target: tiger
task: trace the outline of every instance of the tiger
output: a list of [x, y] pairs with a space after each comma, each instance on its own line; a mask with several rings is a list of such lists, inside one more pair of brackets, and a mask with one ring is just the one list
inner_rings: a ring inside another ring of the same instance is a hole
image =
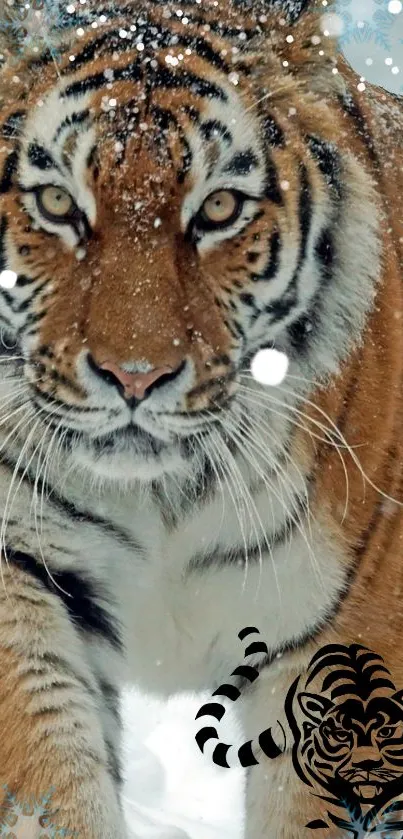
[[[286, 715], [294, 735], [293, 754], [294, 767], [305, 784], [312, 788], [312, 781], [318, 782], [322, 790], [322, 798], [332, 805], [328, 815], [335, 824], [356, 829], [363, 836], [383, 829], [385, 837], [403, 828], [401, 813], [403, 805], [399, 799], [403, 791], [402, 763], [403, 723], [403, 691], [396, 689], [390, 673], [379, 656], [360, 644], [352, 644], [348, 647], [331, 643], [314, 655], [309, 667], [304, 685], [298, 677], [288, 692], [285, 703]], [[319, 682], [318, 691], [312, 692], [312, 683]]]
[[[250, 657], [260, 674], [245, 690], [239, 717], [247, 741], [278, 719], [285, 732], [287, 748], [273, 760], [266, 755], [246, 772], [244, 833], [247, 839], [289, 839], [308, 834], [304, 825], [326, 819], [326, 803], [310, 792], [294, 770], [284, 700], [291, 683], [306, 672], [313, 654], [328, 644], [363, 644], [381, 656], [397, 684], [403, 685], [402, 517], [403, 233], [402, 100], [362, 80], [343, 58], [327, 21], [329, 7], [317, 0], [94, 0], [65, 4], [42, 2], [18, 23], [19, 4], [2, 4], [0, 34], [0, 321], [1, 331], [0, 498], [1, 512], [0, 659], [0, 796], [37, 801], [51, 789], [55, 828], [83, 839], [128, 839], [121, 796], [124, 779], [120, 698], [127, 684], [163, 700], [179, 692], [214, 691], [239, 664], [239, 628], [258, 627], [269, 653]], [[287, 374], [277, 387], [263, 384], [251, 371], [258, 353], [271, 350], [287, 356]], [[162, 836], [162, 825], [150, 825], [147, 835]], [[333, 834], [321, 827], [317, 839]]]

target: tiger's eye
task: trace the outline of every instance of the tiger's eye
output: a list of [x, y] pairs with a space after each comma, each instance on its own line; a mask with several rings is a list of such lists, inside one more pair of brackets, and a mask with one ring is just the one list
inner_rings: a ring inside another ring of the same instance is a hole
[[236, 215], [239, 205], [239, 200], [234, 193], [228, 190], [220, 190], [207, 197], [202, 207], [202, 212], [205, 220], [214, 224], [222, 224], [228, 222]]
[[389, 738], [394, 735], [395, 728], [391, 726], [383, 726], [378, 732], [379, 735], [384, 738]]
[[46, 186], [39, 192], [39, 200], [40, 208], [48, 218], [50, 217], [59, 220], [69, 216], [73, 210], [75, 205], [73, 200], [69, 193], [62, 188], [51, 186]]
[[335, 739], [341, 742], [344, 742], [348, 740], [350, 735], [348, 734], [350, 733], [340, 730], [336, 730], [333, 735]]

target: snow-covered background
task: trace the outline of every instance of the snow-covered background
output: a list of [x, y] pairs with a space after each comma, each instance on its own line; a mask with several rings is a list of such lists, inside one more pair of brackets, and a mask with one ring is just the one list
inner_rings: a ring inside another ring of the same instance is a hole
[[[124, 803], [128, 822], [134, 839], [218, 839], [242, 839], [244, 772], [240, 769], [221, 769], [200, 752], [195, 741], [195, 734], [198, 729], [194, 716], [208, 696], [182, 695], [163, 703], [131, 691], [126, 695], [124, 703], [124, 717], [126, 724], [126, 737], [125, 744], [127, 777], [124, 793]], [[239, 727], [229, 708], [219, 726], [225, 742], [241, 742]]]

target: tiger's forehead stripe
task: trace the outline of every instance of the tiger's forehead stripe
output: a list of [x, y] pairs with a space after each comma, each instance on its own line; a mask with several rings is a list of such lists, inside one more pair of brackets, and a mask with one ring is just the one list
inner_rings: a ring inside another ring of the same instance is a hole
[[[140, 66], [145, 67], [150, 61], [149, 53], [158, 54], [159, 63], [157, 67], [155, 60], [147, 69], [149, 73], [153, 68], [157, 71], [153, 80], [153, 85], [172, 87], [192, 84], [194, 94], [199, 87], [199, 95], [213, 95], [219, 98], [225, 97], [223, 91], [213, 83], [210, 87], [204, 78], [204, 87], [189, 70], [173, 73], [164, 63], [167, 57], [163, 52], [169, 49], [168, 56], [172, 53], [173, 48], [185, 53], [186, 60], [190, 55], [203, 59], [208, 65], [210, 74], [212, 68], [228, 74], [235, 63], [239, 64], [239, 69], [247, 73], [248, 69], [245, 61], [236, 60], [237, 46], [228, 51], [226, 42], [210, 31], [210, 27], [206, 21], [205, 32], [201, 36], [200, 17], [193, 20], [191, 15], [186, 14], [185, 19], [187, 23], [185, 28], [181, 20], [172, 12], [168, 12], [169, 20], [166, 11], [156, 8], [143, 15], [139, 14], [135, 23], [129, 23], [131, 16], [127, 22], [127, 29], [118, 28], [112, 24], [107, 31], [90, 39], [75, 57], [72, 68], [70, 62], [60, 69], [62, 73], [74, 74], [96, 59], [109, 55], [115, 60], [124, 53], [133, 51], [137, 58], [132, 67], [132, 73], [138, 72]], [[97, 77], [88, 80], [89, 85], [98, 85]], [[78, 88], [69, 86], [66, 95]], [[172, 63], [178, 63], [178, 59], [173, 58]], [[114, 76], [120, 72], [112, 70]], [[241, 29], [235, 33], [239, 36]]]
[[[130, 28], [125, 38], [121, 38], [122, 29], [112, 28], [88, 42], [84, 48], [75, 55], [73, 71], [75, 72], [95, 58], [116, 53], [120, 54], [137, 48], [137, 44], [142, 46], [141, 52], [150, 47], [155, 51], [174, 46], [183, 49], [189, 49], [200, 57], [205, 59], [214, 67], [222, 71], [228, 71], [230, 64], [230, 60], [225, 60], [219, 51], [212, 46], [207, 39], [197, 35], [184, 34], [183, 30], [176, 29], [173, 25], [170, 29], [153, 21], [142, 24], [137, 24], [133, 33]], [[61, 75], [71, 74], [71, 63], [62, 68]]]

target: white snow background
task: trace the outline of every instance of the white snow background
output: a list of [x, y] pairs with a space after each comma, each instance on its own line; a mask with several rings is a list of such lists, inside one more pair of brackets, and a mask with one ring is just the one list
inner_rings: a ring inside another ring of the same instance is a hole
[[[201, 724], [194, 721], [198, 710], [209, 695], [179, 695], [164, 703], [131, 690], [124, 698], [124, 719], [126, 726], [125, 750], [126, 754], [126, 782], [124, 790], [124, 804], [128, 824], [134, 839], [219, 839], [242, 839], [244, 771], [240, 769], [226, 769], [215, 766], [211, 760], [200, 752], [194, 737]], [[223, 740], [230, 743], [242, 742], [239, 727], [229, 709], [219, 725]]]
[[[194, 717], [207, 696], [179, 696], [163, 703], [132, 691], [124, 696], [126, 779], [124, 800], [128, 823], [135, 838], [147, 839], [243, 839], [243, 771], [234, 769], [221, 769], [199, 751], [194, 737], [198, 727]], [[361, 76], [360, 83], [370, 82], [381, 85], [395, 93], [403, 94], [403, 7], [397, 0], [361, 0], [338, 0], [332, 11], [337, 12], [341, 47], [351, 65]], [[218, 727], [225, 742], [242, 744], [241, 734], [235, 719], [228, 710]], [[157, 828], [150, 827], [150, 821], [159, 824]]]

